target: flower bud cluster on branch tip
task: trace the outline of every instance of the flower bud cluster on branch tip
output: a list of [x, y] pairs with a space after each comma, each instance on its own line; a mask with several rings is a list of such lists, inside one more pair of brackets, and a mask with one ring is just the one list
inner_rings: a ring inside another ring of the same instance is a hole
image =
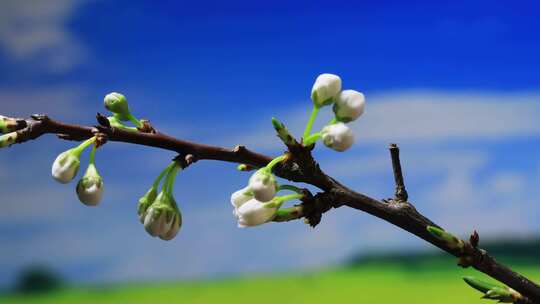
[[[106, 95], [104, 99], [104, 104], [106, 109], [113, 113], [113, 116], [109, 117], [108, 118], [111, 126], [128, 130], [135, 131], [139, 128], [143, 127], [143, 123], [139, 120], [131, 113], [126, 97], [122, 94], [115, 92], [113, 92]], [[136, 128], [126, 126], [123, 122], [127, 122], [125, 121], [130, 121], [134, 124]]]
[[[180, 168], [179, 164], [174, 161], [166, 167], [157, 178], [152, 186], [143, 197], [140, 198], [137, 210], [140, 222], [144, 225], [146, 231], [153, 237], [158, 237], [163, 240], [172, 240], [178, 233], [182, 224], [182, 216], [173, 194], [173, 190], [176, 176]], [[158, 188], [163, 178], [164, 180], [161, 191], [158, 194]]]
[[519, 301], [523, 299], [523, 296], [518, 292], [511, 288], [479, 280], [473, 277], [468, 276], [463, 278], [466, 283], [475, 289], [483, 293], [484, 293], [483, 299], [487, 299], [496, 300], [501, 303], [514, 303]]
[[[362, 93], [354, 90], [347, 90], [341, 91], [341, 77], [331, 74], [321, 74], [317, 78], [313, 86], [311, 95], [313, 102], [313, 107], [312, 112], [305, 129], [303, 137], [303, 142], [304, 146], [309, 146], [322, 138], [324, 145], [336, 151], [342, 152], [350, 148], [354, 142], [353, 132], [347, 124], [359, 118], [365, 112], [365, 98]], [[333, 103], [334, 118], [319, 132], [311, 134], [312, 127], [320, 108]]]
[[83, 204], [90, 206], [96, 206], [102, 200], [104, 186], [103, 185], [103, 181], [97, 170], [95, 163], [95, 155], [97, 147], [95, 144], [96, 137], [92, 137], [92, 138], [82, 143], [76, 147], [59, 154], [53, 163], [51, 171], [53, 178], [62, 184], [66, 184], [72, 181], [77, 174], [80, 166], [80, 158], [83, 151], [92, 144], [92, 149], [90, 153], [89, 164], [84, 176], [80, 179], [76, 187], [76, 192], [79, 199]]
[[274, 159], [265, 167], [258, 170], [250, 177], [248, 186], [235, 192], [231, 196], [231, 203], [234, 209], [233, 214], [238, 221], [238, 226], [242, 228], [257, 226], [271, 221], [276, 215], [279, 209], [286, 200], [302, 198], [302, 194], [295, 194], [286, 196], [276, 197], [276, 193], [280, 190], [286, 190], [301, 191], [294, 186], [280, 187], [277, 182], [275, 177], [272, 173], [272, 168], [280, 162], [284, 161], [287, 157], [283, 155]]

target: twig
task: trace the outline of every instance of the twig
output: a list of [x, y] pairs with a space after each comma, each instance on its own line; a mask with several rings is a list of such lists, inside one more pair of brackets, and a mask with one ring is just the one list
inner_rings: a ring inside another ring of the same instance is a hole
[[[299, 211], [286, 218], [276, 218], [277, 221], [305, 217], [313, 227], [318, 224], [323, 214], [331, 209], [346, 206], [369, 213], [409, 232], [445, 251], [457, 257], [462, 257], [464, 253], [449, 246], [426, 231], [427, 226], [438, 226], [417, 211], [412, 204], [408, 202], [402, 175], [397, 146], [390, 148], [396, 183], [396, 198], [400, 200], [398, 204], [388, 204], [351, 190], [323, 172], [312, 156], [310, 147], [304, 147], [296, 141], [288, 138], [287, 146], [291, 154], [290, 160], [276, 166], [274, 172], [279, 176], [295, 182], [304, 182], [315, 186], [324, 191], [308, 197], [294, 210]], [[190, 156], [191, 160], [186, 162], [191, 163], [195, 160], [216, 160], [237, 163], [259, 168], [271, 161], [271, 157], [251, 151], [241, 145], [231, 149], [191, 142], [174, 138], [159, 132], [152, 133], [134, 132], [103, 126], [91, 127], [64, 123], [50, 119], [44, 115], [37, 115], [21, 124], [24, 128], [18, 130], [16, 143], [21, 143], [36, 139], [45, 134], [62, 134], [64, 139], [81, 140], [94, 136], [95, 128], [107, 138], [108, 142], [122, 142], [153, 147], [173, 151], [181, 155]], [[528, 303], [540, 303], [540, 286], [496, 261], [483, 250], [474, 246], [468, 246], [465, 254], [471, 257], [471, 266], [514, 289], [527, 298]]]
[[407, 202], [408, 198], [408, 194], [405, 188], [401, 165], [399, 155], [399, 149], [396, 144], [392, 143], [389, 148], [391, 155], [392, 165], [394, 176], [396, 186], [395, 195], [396, 200], [402, 202]]

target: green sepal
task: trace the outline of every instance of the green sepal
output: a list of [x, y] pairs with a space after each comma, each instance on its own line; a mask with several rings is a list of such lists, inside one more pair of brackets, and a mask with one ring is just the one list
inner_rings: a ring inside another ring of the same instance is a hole
[[322, 102], [320, 102], [319, 103], [318, 98], [319, 100], [317, 92], [314, 89], [311, 94], [311, 98], [314, 105], [320, 108], [321, 107], [329, 105], [333, 103], [334, 102], [334, 98], [332, 98], [332, 97]]
[[156, 199], [158, 193], [156, 188], [153, 187], [149, 190], [148, 190], [146, 194], [140, 198], [138, 202], [138, 206], [137, 210], [139, 215], [145, 213], [148, 208]]
[[462, 250], [464, 246], [464, 242], [460, 239], [449, 233], [445, 231], [444, 230], [434, 226], [427, 226], [426, 228], [428, 232], [436, 238], [442, 241], [446, 242], [446, 243], [450, 248], [454, 249], [458, 249]]

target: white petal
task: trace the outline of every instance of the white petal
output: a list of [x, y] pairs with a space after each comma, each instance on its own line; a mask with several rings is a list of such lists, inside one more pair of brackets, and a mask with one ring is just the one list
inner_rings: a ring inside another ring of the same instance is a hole
[[239, 227], [250, 227], [260, 225], [265, 223], [271, 220], [276, 214], [277, 208], [268, 208], [266, 203], [261, 202], [255, 199], [252, 199], [240, 207], [237, 211], [238, 217], [239, 217], [238, 222]]
[[53, 163], [51, 171], [52, 176], [59, 182], [64, 184], [70, 182], [76, 175], [78, 171], [80, 163], [79, 159], [75, 156], [71, 155], [69, 151], [66, 151], [57, 156], [57, 157]]
[[317, 78], [312, 88], [312, 99], [314, 103], [320, 106], [331, 104], [334, 98], [341, 90], [341, 80], [339, 76], [331, 74], [320, 74]]
[[246, 194], [251, 190], [248, 186], [244, 188], [239, 190], [235, 192], [231, 195], [231, 203], [233, 207], [238, 208], [246, 202], [250, 200], [253, 196]]
[[341, 120], [346, 122], [355, 120], [364, 113], [365, 107], [365, 98], [363, 94], [359, 92], [352, 90], [345, 90], [338, 94], [335, 100], [334, 109], [337, 118]]
[[354, 142], [354, 136], [351, 129], [345, 124], [340, 122], [335, 124], [324, 127], [322, 131], [321, 131], [324, 144], [332, 149], [336, 150], [341, 152], [346, 150], [351, 147]]

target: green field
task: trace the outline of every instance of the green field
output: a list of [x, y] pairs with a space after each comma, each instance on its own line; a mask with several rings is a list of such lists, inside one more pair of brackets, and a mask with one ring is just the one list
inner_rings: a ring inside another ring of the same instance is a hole
[[[464, 270], [450, 265], [445, 261], [426, 264], [409, 265], [387, 264], [374, 264], [353, 268], [328, 270], [301, 274], [279, 274], [268, 276], [253, 276], [209, 281], [111, 285], [107, 286], [79, 287], [67, 288], [60, 291], [43, 295], [25, 296], [0, 296], [0, 303], [86, 303], [90, 304], [105, 303], [217, 303], [251, 304], [320, 303], [475, 303], [488, 302], [479, 298], [481, 294], [465, 285], [461, 279], [463, 275], [476, 275], [480, 278], [485, 278], [473, 270]], [[523, 265], [515, 269], [536, 280], [540, 280], [540, 266], [531, 266]]]

